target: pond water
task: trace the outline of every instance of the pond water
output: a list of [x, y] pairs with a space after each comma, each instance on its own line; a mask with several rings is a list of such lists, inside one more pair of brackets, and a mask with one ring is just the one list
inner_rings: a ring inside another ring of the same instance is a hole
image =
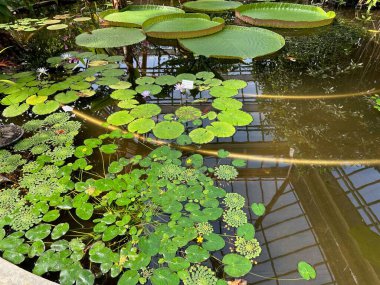
[[[243, 103], [243, 110], [250, 113], [255, 119], [250, 125], [238, 128], [233, 137], [215, 139], [210, 143], [186, 149], [187, 153], [200, 153], [205, 155], [207, 165], [213, 167], [219, 163], [214, 153], [220, 149], [228, 150], [235, 158], [242, 158], [248, 161], [247, 165], [239, 170], [239, 177], [231, 183], [219, 182], [226, 190], [244, 195], [248, 206], [253, 202], [265, 203], [266, 214], [259, 218], [248, 211], [249, 221], [256, 226], [256, 236], [262, 247], [262, 254], [256, 259], [257, 263], [246, 277], [248, 284], [306, 284], [371, 285], [380, 284], [380, 114], [374, 107], [372, 97], [380, 92], [380, 34], [366, 32], [379, 27], [378, 16], [374, 14], [372, 23], [355, 19], [355, 11], [337, 9], [339, 22], [327, 27], [304, 30], [274, 30], [285, 37], [286, 45], [281, 51], [269, 57], [258, 60], [238, 61], [195, 58], [178, 47], [158, 42], [143, 43], [128, 49], [126, 69], [130, 75], [137, 71], [144, 76], [176, 75], [182, 73], [196, 73], [200, 71], [213, 71], [219, 79], [240, 79], [249, 83], [235, 98]], [[80, 29], [92, 29], [91, 23], [82, 26], [53, 32], [42, 31], [33, 35], [27, 44], [26, 68], [39, 68], [48, 57], [55, 56], [67, 51], [79, 50], [73, 41]], [[89, 118], [93, 117], [103, 121], [119, 109], [113, 100], [97, 95], [94, 100], [85, 100], [75, 104], [78, 120], [85, 118], [79, 140], [101, 134], [105, 130], [98, 124], [93, 124]], [[155, 103], [162, 107], [162, 113], [155, 119], [159, 120], [183, 104], [190, 104], [192, 97], [185, 98], [178, 90], [158, 97], [140, 98], [141, 102]], [[307, 260], [317, 270], [317, 278], [312, 281], [288, 281], [298, 277], [296, 265], [299, 260]], [[129, 141], [123, 147], [129, 156], [147, 153], [148, 149], [140, 143]], [[203, 99], [192, 105], [207, 113], [210, 109], [210, 95], [206, 91], [196, 95], [195, 99]], [[14, 122], [19, 124], [35, 115], [30, 114], [21, 118], [11, 119], [1, 118], [0, 123]], [[112, 55], [124, 55], [123, 49], [112, 49]], [[114, 284], [109, 279], [101, 284]], [[238, 21], [230, 17], [228, 22]], [[226, 230], [220, 226], [220, 232]]]

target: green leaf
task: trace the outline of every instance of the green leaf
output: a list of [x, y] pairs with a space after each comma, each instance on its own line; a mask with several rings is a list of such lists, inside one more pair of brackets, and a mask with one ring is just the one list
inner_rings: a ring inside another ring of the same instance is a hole
[[67, 233], [69, 229], [70, 228], [69, 223], [61, 223], [57, 225], [56, 225], [53, 230], [51, 234], [51, 238], [54, 240], [55, 240], [61, 237]]
[[119, 228], [115, 225], [112, 225], [106, 229], [103, 233], [102, 240], [106, 242], [111, 240], [118, 236], [120, 232]]
[[222, 262], [224, 265], [224, 270], [229, 276], [234, 277], [241, 277], [249, 273], [252, 267], [250, 260], [238, 254], [230, 253], [232, 254], [228, 254], [223, 257]]
[[254, 238], [255, 234], [255, 229], [253, 225], [248, 223], [247, 223], [243, 225], [242, 225], [237, 228], [237, 235], [241, 237], [243, 237], [247, 240], [251, 240]]
[[265, 213], [265, 208], [264, 204], [260, 203], [253, 203], [251, 206], [251, 208], [255, 215], [260, 216], [264, 215]]
[[25, 103], [19, 105], [18, 104], [14, 104], [7, 107], [3, 110], [2, 115], [5, 117], [15, 117], [20, 115], [27, 111], [29, 109], [29, 105]]
[[175, 139], [179, 137], [184, 131], [185, 130], [184, 126], [180, 123], [175, 121], [164, 121], [157, 124], [156, 125], [153, 129], [153, 133], [157, 138], [162, 139]]
[[139, 274], [137, 270], [129, 270], [123, 273], [123, 274], [118, 281], [117, 285], [134, 285], [138, 283], [140, 275]]
[[317, 275], [315, 270], [311, 265], [304, 261], [300, 261], [298, 264], [298, 271], [301, 277], [306, 280], [312, 280], [316, 278], [316, 274]]
[[186, 250], [186, 258], [189, 262], [194, 263], [199, 263], [209, 258], [209, 252], [205, 249], [201, 247], [194, 245], [190, 245]]
[[32, 109], [33, 113], [37, 114], [38, 115], [46, 115], [52, 113], [57, 110], [60, 106], [60, 105], [57, 101], [49, 100], [48, 100], [44, 102], [46, 103], [42, 103], [35, 105]]
[[217, 234], [213, 233], [211, 233], [204, 236], [204, 237], [206, 240], [207, 241], [202, 244], [203, 248], [209, 251], [214, 251], [223, 249], [225, 246], [225, 242], [223, 238]]
[[6, 252], [5, 250], [2, 257], [7, 260], [13, 263], [14, 264], [18, 264], [22, 263], [25, 259], [25, 256], [23, 254], [16, 252], [7, 250]]
[[119, 111], [112, 114], [107, 118], [107, 122], [112, 125], [117, 126], [125, 125], [129, 123], [135, 119], [135, 117], [131, 115], [128, 111], [122, 110], [124, 111]]
[[199, 128], [192, 130], [189, 134], [189, 136], [192, 140], [194, 143], [203, 144], [211, 142], [214, 138], [215, 137], [214, 133], [204, 128]]
[[189, 266], [190, 268], [190, 262], [187, 260], [181, 257], [175, 257], [169, 261], [167, 261], [168, 265], [170, 269], [177, 272], [188, 268]]
[[236, 10], [237, 17], [245, 22], [258, 26], [285, 28], [310, 28], [324, 26], [332, 23], [336, 15], [333, 11], [326, 12], [321, 8], [316, 6], [287, 3], [271, 3], [268, 2], [264, 3], [257, 3], [240, 6]]
[[157, 115], [161, 113], [161, 109], [158, 105], [154, 104], [141, 104], [143, 105], [139, 105], [132, 109], [130, 114], [135, 118], [150, 118]]
[[210, 89], [210, 94], [211, 96], [219, 98], [217, 97], [223, 98], [228, 97], [232, 97], [238, 94], [238, 90], [236, 89], [231, 89], [224, 86], [215, 86]]
[[101, 152], [105, 153], [106, 154], [111, 154], [115, 153], [118, 148], [119, 147], [115, 144], [106, 144], [108, 145], [103, 145], [99, 148]]
[[115, 27], [106, 28], [94, 30], [89, 33], [83, 33], [76, 37], [76, 41], [75, 41], [77, 45], [92, 48], [112, 48], [132, 45], [138, 43], [142, 41], [146, 38], [144, 34], [138, 29]]
[[51, 230], [51, 226], [47, 224], [41, 224], [29, 230], [25, 233], [25, 237], [33, 241], [37, 240], [41, 240], [45, 238], [49, 235]]
[[171, 269], [163, 267], [161, 268], [155, 269], [151, 278], [152, 279], [150, 279], [153, 285], [178, 285], [180, 282], [178, 275], [170, 270]]
[[139, 247], [141, 251], [149, 256], [153, 256], [157, 254], [159, 250], [161, 241], [158, 235], [153, 234], [147, 237], [143, 237], [141, 238], [139, 243]]
[[228, 157], [230, 153], [227, 151], [223, 149], [219, 149], [221, 150], [218, 150], [218, 157], [221, 158], [226, 158]]
[[29, 258], [33, 258], [33, 257], [42, 255], [45, 250], [45, 245], [43, 241], [42, 240], [38, 240], [33, 242], [29, 250], [28, 256]]
[[226, 138], [226, 137], [230, 137], [234, 135], [236, 131], [234, 126], [229, 123], [223, 122], [212, 122], [211, 125], [206, 127], [206, 130], [212, 133], [217, 137]]
[[237, 1], [221, 1], [223, 0], [216, 1], [212, 0], [210, 1], [193, 1], [185, 2], [183, 5], [187, 10], [199, 12], [208, 12], [208, 13], [212, 12], [216, 13], [217, 12], [221, 12], [231, 10], [231, 11], [238, 7], [242, 5], [243, 4]]
[[239, 159], [235, 159], [233, 160], [232, 161], [232, 165], [236, 167], [245, 167], [247, 163], [247, 161], [245, 160]]
[[181, 46], [197, 55], [202, 55], [207, 57], [220, 58], [232, 58], [243, 59], [260, 57], [269, 54], [271, 54], [281, 49], [285, 44], [284, 38], [280, 35], [274, 32], [265, 29], [257, 28], [228, 25], [220, 32], [210, 35], [196, 38], [184, 39], [179, 40]]
[[78, 208], [77, 207], [75, 212], [78, 217], [83, 220], [89, 220], [93, 214], [94, 208], [92, 204], [90, 203], [83, 203]]
[[45, 222], [51, 222], [57, 220], [60, 215], [60, 214], [59, 210], [51, 210], [45, 214], [42, 219]]
[[224, 111], [218, 114], [218, 120], [220, 121], [229, 123], [234, 126], [245, 126], [250, 124], [253, 120], [252, 116], [250, 114], [240, 110], [227, 110], [229, 111]]
[[230, 79], [230, 80], [223, 81], [222, 85], [226, 87], [226, 88], [235, 89], [242, 89], [246, 87], [247, 85], [246, 81], [234, 79]]
[[128, 125], [128, 131], [133, 133], [136, 132], [139, 134], [143, 134], [147, 133], [152, 130], [155, 125], [155, 123], [152, 119], [144, 118], [140, 118], [132, 122]]

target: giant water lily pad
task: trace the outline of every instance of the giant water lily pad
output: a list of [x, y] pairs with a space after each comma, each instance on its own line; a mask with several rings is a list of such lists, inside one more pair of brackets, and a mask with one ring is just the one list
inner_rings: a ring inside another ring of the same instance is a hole
[[258, 26], [285, 28], [308, 28], [324, 26], [332, 23], [336, 15], [334, 11], [325, 12], [322, 8], [309, 5], [286, 3], [276, 3], [273, 2], [269, 3], [257, 3], [240, 6], [236, 10], [236, 17], [247, 23]]
[[125, 9], [121, 11], [115, 10], [108, 10], [100, 14], [100, 17], [109, 24], [115, 26], [136, 27], [140, 27], [147, 20], [153, 17], [169, 14], [180, 13], [184, 13], [184, 11], [178, 8], [166, 6], [156, 5], [130, 5]]
[[184, 6], [185, 9], [198, 12], [222, 12], [226, 11], [233, 10], [242, 5], [242, 3], [237, 1], [192, 1], [188, 2], [185, 2], [183, 6]]
[[149, 36], [157, 38], [172, 39], [181, 39], [198, 37], [213, 34], [223, 29], [224, 25], [224, 19], [218, 18], [211, 20], [209, 16], [205, 14], [194, 13], [192, 14], [174, 14], [155, 17], [144, 22], [142, 26], [145, 33]]
[[83, 33], [76, 37], [76, 44], [80, 46], [91, 48], [113, 48], [131, 45], [144, 41], [146, 37], [140, 30], [131, 28], [113, 27], [109, 28], [99, 29], [95, 30], [90, 33]]
[[274, 53], [279, 50], [284, 46], [285, 42], [284, 38], [280, 35], [274, 32], [265, 29], [249, 27], [235, 26], [231, 25], [226, 27], [220, 32], [207, 36], [190, 39], [183, 39], [179, 40], [181, 46], [197, 55], [201, 55], [209, 57], [220, 58], [234, 58], [241, 59], [262, 57], [262, 56]]

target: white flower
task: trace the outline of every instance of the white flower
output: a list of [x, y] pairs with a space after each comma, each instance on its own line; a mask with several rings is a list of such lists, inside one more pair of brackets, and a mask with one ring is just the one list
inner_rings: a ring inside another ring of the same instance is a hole
[[38, 78], [39, 80], [41, 76], [44, 75], [48, 76], [48, 69], [44, 67], [40, 67], [42, 68], [39, 68], [36, 70]]
[[182, 92], [182, 93], [186, 91], [186, 89], [183, 84], [177, 83], [175, 86], [175, 90]]
[[64, 60], [68, 60], [72, 58], [73, 56], [69, 53], [65, 53], [61, 55], [61, 58]]
[[142, 92], [141, 95], [145, 98], [149, 96], [150, 96], [151, 92], [150, 94], [150, 91], [146, 90]]

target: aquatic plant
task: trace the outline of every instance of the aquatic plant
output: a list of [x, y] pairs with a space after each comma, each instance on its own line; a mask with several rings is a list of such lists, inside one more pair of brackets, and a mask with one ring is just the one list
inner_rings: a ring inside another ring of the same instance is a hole
[[238, 175], [238, 173], [235, 167], [230, 165], [221, 165], [216, 167], [215, 168], [215, 175], [218, 179], [230, 181], [236, 179], [236, 178]]
[[228, 226], [232, 227], [236, 227], [236, 228], [243, 225], [247, 223], [247, 217], [243, 210], [239, 209], [227, 209], [223, 214], [223, 220]]
[[237, 193], [227, 193], [225, 197], [224, 198], [224, 204], [229, 208], [235, 208], [239, 209], [244, 207], [245, 203], [245, 198], [241, 195]]
[[198, 223], [197, 222], [196, 227], [198, 234], [202, 235], [206, 235], [214, 232], [213, 226], [210, 223], [206, 222], [201, 222], [203, 223]]
[[194, 265], [188, 269], [189, 274], [190, 275], [183, 280], [183, 281], [185, 285], [216, 285], [218, 281], [218, 278], [216, 277], [214, 272], [209, 268], [205, 266], [201, 265]]
[[22, 231], [30, 229], [33, 225], [38, 224], [41, 220], [41, 219], [40, 215], [36, 213], [36, 211], [30, 206], [24, 206], [20, 207], [16, 210], [10, 215], [11, 217], [10, 225], [14, 231]]
[[6, 150], [0, 150], [0, 173], [11, 173], [16, 170], [19, 166], [23, 165], [26, 161], [20, 154], [13, 154]]
[[253, 259], [259, 256], [260, 255], [262, 250], [259, 243], [256, 239], [246, 240], [245, 238], [241, 237], [236, 237], [235, 243], [234, 243], [236, 251], [237, 252], [249, 259]]

